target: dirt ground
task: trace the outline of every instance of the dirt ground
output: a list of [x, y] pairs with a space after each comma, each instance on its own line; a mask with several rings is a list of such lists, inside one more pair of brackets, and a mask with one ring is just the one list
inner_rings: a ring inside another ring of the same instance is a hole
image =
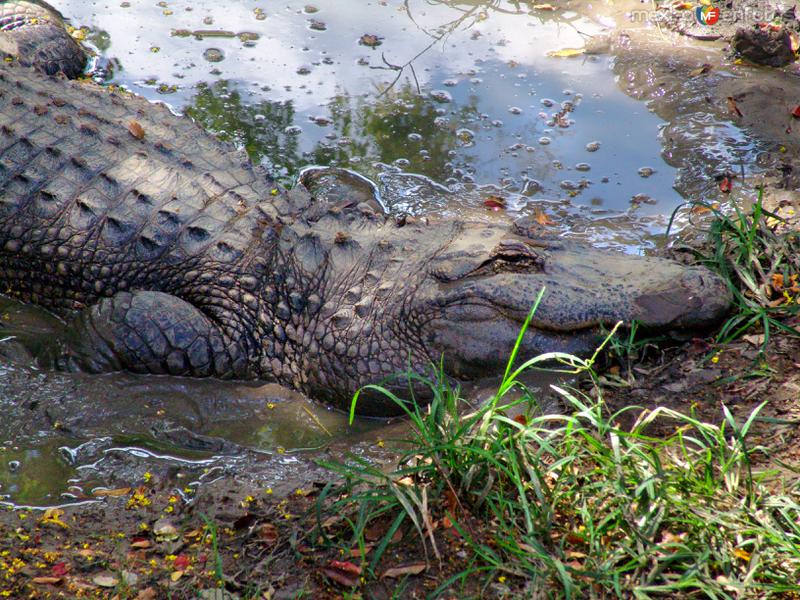
[[[438, 529], [442, 560], [425, 560], [417, 537], [411, 532], [379, 564], [380, 580], [351, 592], [361, 581], [357, 547], [351, 556], [324, 538], [347, 539], [348, 524], [342, 515], [317, 517], [315, 508], [326, 482], [321, 481], [284, 497], [231, 476], [201, 487], [195, 495], [174, 493], [174, 483], [146, 475], [136, 487], [114, 490], [101, 502], [42, 511], [12, 510], [0, 514], [0, 598], [203, 598], [260, 598], [425, 597], [450, 575], [466, 568], [468, 559], [457, 533], [443, 526]], [[761, 403], [767, 403], [751, 441], [770, 449], [770, 464], [800, 464], [800, 340], [784, 333], [774, 333], [760, 357], [761, 332], [754, 331], [735, 343], [717, 347], [707, 339], [697, 339], [678, 347], [654, 350], [628, 374], [616, 368], [605, 374], [605, 396], [610, 409], [631, 405], [646, 407], [667, 406], [685, 413], [693, 409], [705, 420], [720, 421], [724, 404], [742, 421]], [[794, 65], [782, 70], [764, 68], [758, 78], [713, 80], [708, 85], [711, 110], [731, 110], [727, 98], [733, 98], [741, 113], [741, 125], [775, 148], [773, 174], [767, 196], [771, 208], [789, 217], [800, 214], [800, 203], [795, 192], [795, 163], [800, 151], [800, 123], [795, 128], [791, 111], [800, 101], [800, 80]], [[618, 71], [625, 74], [626, 62], [648, 52], [651, 81], [680, 81], [706, 75], [695, 54], [675, 52], [667, 38], [638, 47], [635, 34], [617, 47]], [[476, 578], [443, 597], [517, 597], [525, 582], [496, 582], [486, 587]], [[678, 114], [663, 86], [638, 86], [640, 98], [653, 101], [653, 109], [668, 121]], [[728, 48], [716, 42], [704, 53], [721, 61]], [[475, 522], [476, 535], [492, 538], [488, 525]], [[375, 542], [385, 532], [376, 530], [367, 536]], [[800, 327], [800, 318], [786, 325]]]

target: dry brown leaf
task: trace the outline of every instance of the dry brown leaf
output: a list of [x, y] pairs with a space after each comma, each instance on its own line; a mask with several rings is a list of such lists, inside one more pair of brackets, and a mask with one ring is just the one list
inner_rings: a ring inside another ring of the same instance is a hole
[[539, 10], [554, 11], [558, 8], [550, 4], [536, 4], [531, 7], [535, 10]]
[[[361, 558], [362, 554], [362, 547], [358, 547], [351, 548], [349, 555], [350, 558]], [[366, 556], [374, 548], [375, 544], [371, 543], [367, 543], [363, 545], [363, 555]]]
[[348, 561], [338, 561], [332, 560], [327, 566], [322, 569], [322, 573], [331, 580], [345, 587], [354, 587], [358, 585], [362, 571], [360, 567]]
[[62, 577], [45, 576], [35, 577], [31, 581], [36, 584], [47, 585], [57, 585], [62, 581]]
[[714, 203], [710, 205], [702, 204], [697, 204], [692, 206], [691, 211], [694, 214], [702, 214], [707, 213], [720, 208], [720, 203]]
[[711, 64], [705, 62], [703, 65], [688, 72], [690, 77], [695, 77], [709, 72], [713, 68]]
[[727, 98], [727, 105], [728, 111], [731, 115], [739, 118], [743, 116], [743, 115], [739, 108], [735, 99], [732, 95]]
[[536, 209], [534, 215], [534, 219], [539, 225], [546, 226], [553, 225], [554, 223], [547, 215], [544, 211], [540, 209]]
[[101, 587], [110, 588], [116, 587], [119, 583], [119, 579], [113, 575], [109, 574], [101, 574], [103, 573], [97, 575], [92, 578], [92, 582], [96, 585]]
[[155, 591], [151, 586], [142, 590], [140, 590], [135, 600], [155, 600], [157, 596]]
[[92, 494], [96, 497], [119, 497], [128, 495], [132, 490], [129, 486], [124, 488], [110, 489], [98, 489], [93, 491]]
[[128, 130], [131, 135], [138, 140], [143, 140], [145, 136], [145, 131], [141, 124], [138, 121], [132, 120], [128, 124]]
[[277, 541], [278, 537], [278, 531], [275, 525], [271, 523], [263, 523], [259, 528], [259, 535], [262, 540], [266, 543], [271, 545]]
[[424, 563], [417, 563], [409, 565], [401, 566], [387, 569], [382, 576], [384, 578], [398, 578], [409, 575], [417, 575], [423, 572], [427, 569], [427, 565]]

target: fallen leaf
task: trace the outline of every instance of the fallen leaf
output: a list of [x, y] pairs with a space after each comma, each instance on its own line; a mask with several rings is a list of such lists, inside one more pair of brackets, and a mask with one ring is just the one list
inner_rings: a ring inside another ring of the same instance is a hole
[[721, 192], [726, 193], [730, 193], [732, 188], [732, 184], [730, 178], [724, 176], [719, 182], [718, 186]]
[[363, 34], [359, 40], [359, 44], [369, 47], [376, 47], [382, 44], [382, 38], [376, 35], [372, 34]]
[[177, 581], [183, 576], [184, 572], [182, 571], [175, 571], [170, 574], [170, 578], [172, 582], [176, 582]]
[[346, 587], [355, 587], [359, 583], [361, 572], [361, 568], [351, 562], [345, 561], [340, 561], [332, 560], [328, 565], [322, 569], [323, 574], [330, 579]]
[[181, 571], [186, 570], [189, 566], [191, 561], [188, 556], [182, 554], [177, 556], [173, 564], [175, 569]]
[[667, 531], [663, 531], [661, 538], [661, 544], [675, 544], [683, 542], [687, 536], [687, 532], [684, 532], [677, 534]]
[[694, 214], [702, 214], [710, 212], [713, 210], [717, 210], [721, 207], [719, 203], [714, 203], [710, 205], [704, 204], [696, 204], [692, 206], [691, 211]]
[[792, 111], [792, 117], [796, 118], [800, 118], [800, 105], [797, 105]]
[[546, 56], [555, 57], [571, 57], [580, 55], [584, 54], [585, 50], [584, 48], [566, 48], [558, 50], [549, 51]]
[[736, 548], [733, 553], [736, 557], [742, 560], [746, 561], [750, 561], [751, 558], [751, 554], [745, 550], [740, 548]]
[[45, 512], [40, 522], [43, 524], [54, 524], [66, 529], [70, 527], [60, 519], [63, 515], [65, 511], [55, 508], [48, 508]]
[[535, 10], [539, 10], [554, 11], [558, 8], [550, 4], [536, 4], [531, 7]]
[[131, 543], [131, 548], [138, 549], [147, 549], [151, 547], [152, 543], [148, 539], [142, 538], [134, 538]]
[[141, 124], [138, 121], [132, 120], [128, 123], [128, 130], [131, 136], [132, 136], [138, 140], [143, 140], [145, 136], [145, 131]]
[[688, 72], [690, 77], [695, 77], [707, 73], [712, 69], [712, 65], [708, 63], [704, 63], [703, 65]]
[[177, 539], [179, 536], [177, 529], [171, 522], [165, 519], [161, 519], [155, 523], [153, 527], [153, 532], [159, 541], [171, 541]]
[[116, 587], [119, 583], [118, 578], [110, 574], [98, 574], [92, 578], [93, 583], [100, 587], [111, 588]]
[[133, 488], [127, 487], [126, 488], [108, 489], [99, 489], [93, 490], [92, 494], [96, 497], [119, 497], [128, 495]]
[[56, 585], [63, 581], [61, 577], [42, 576], [38, 577], [33, 577], [32, 582], [36, 584], [47, 585]]
[[401, 485], [405, 486], [410, 487], [414, 486], [414, 481], [411, 477], [407, 476], [400, 479], [395, 482], [397, 485]]
[[142, 590], [140, 590], [135, 600], [155, 600], [157, 596], [155, 591], [151, 586]]
[[[358, 546], [350, 549], [349, 558], [361, 558], [362, 554], [365, 556], [373, 549], [375, 544], [371, 543], [367, 543], [362, 546]], [[309, 551], [311, 550], [309, 547]]]
[[275, 525], [271, 523], [265, 523], [260, 526], [259, 530], [259, 534], [261, 538], [265, 543], [269, 544], [273, 544], [277, 541], [278, 537], [278, 531]]
[[424, 563], [418, 563], [409, 565], [390, 568], [385, 571], [382, 576], [384, 578], [398, 578], [409, 575], [417, 575], [423, 572], [427, 569], [427, 565]]
[[504, 198], [496, 196], [489, 196], [483, 201], [484, 206], [493, 210], [498, 211], [506, 207], [506, 201]]
[[552, 225], [555, 223], [547, 215], [543, 210], [536, 208], [534, 215], [534, 220], [540, 225], [545, 226]]
[[522, 414], [518, 415], [517, 415], [512, 419], [516, 422], [524, 426], [528, 425], [528, 421], [526, 416]]
[[742, 117], [743, 115], [739, 108], [735, 99], [730, 95], [727, 99], [727, 104], [728, 112], [732, 115], [738, 117]]
[[51, 569], [51, 574], [53, 577], [60, 578], [67, 574], [70, 569], [70, 565], [62, 561], [54, 564]]
[[452, 490], [448, 488], [445, 492], [445, 507], [447, 511], [454, 515], [456, 514], [456, 510], [458, 506], [458, 500], [455, 494]]

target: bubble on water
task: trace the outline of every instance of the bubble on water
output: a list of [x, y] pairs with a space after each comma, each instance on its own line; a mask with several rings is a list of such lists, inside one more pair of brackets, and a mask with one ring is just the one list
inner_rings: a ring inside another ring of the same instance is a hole
[[456, 131], [456, 137], [459, 143], [463, 147], [469, 147], [474, 145], [475, 141], [475, 134], [472, 130], [465, 128], [461, 128]]
[[405, 158], [399, 158], [394, 161], [393, 160], [393, 165], [401, 169], [405, 169], [409, 167], [411, 163], [411, 161]]
[[552, 167], [559, 170], [563, 169], [563, 163], [559, 160], [553, 160], [551, 163]]
[[216, 63], [221, 61], [225, 58], [224, 54], [222, 50], [217, 48], [209, 48], [204, 51], [203, 56], [208, 62]]
[[314, 117], [309, 117], [310, 121], [319, 126], [325, 126], [329, 125], [333, 122], [329, 117], [325, 116], [316, 116]]
[[646, 166], [638, 169], [638, 173], [640, 177], [644, 178], [648, 178], [649, 177], [655, 173], [655, 169], [651, 167]]
[[600, 142], [598, 141], [593, 141], [589, 143], [588, 143], [585, 148], [588, 152], [596, 152], [600, 147]]
[[514, 106], [510, 107], [509, 106], [508, 112], [515, 115], [519, 115], [523, 112], [521, 108]]
[[416, 133], [409, 133], [407, 137], [408, 140], [413, 142], [417, 142], [421, 141], [423, 138], [422, 134]]
[[570, 89], [564, 89], [562, 92], [563, 95], [568, 96], [569, 96], [574, 94], [574, 91]]
[[565, 190], [570, 191], [576, 191], [581, 189], [581, 183], [571, 180], [564, 180], [560, 182], [560, 187]]
[[458, 81], [454, 79], [447, 79], [442, 82], [443, 85], [447, 87], [453, 87], [457, 85]]
[[590, 164], [582, 162], [583, 163], [577, 163], [574, 168], [578, 171], [589, 171], [591, 168]]
[[296, 73], [299, 75], [307, 75], [311, 73], [311, 68], [307, 66], [304, 65], [297, 68]]
[[17, 460], [13, 460], [8, 462], [8, 467], [9, 471], [13, 473], [18, 471], [21, 467], [21, 462]]
[[555, 104], [554, 100], [547, 98], [545, 98], [541, 100], [541, 104], [546, 107], [551, 107], [555, 105]]
[[546, 136], [543, 136], [539, 138], [538, 143], [541, 145], [549, 145], [552, 141], [552, 139]]
[[294, 136], [299, 135], [302, 133], [302, 128], [298, 126], [294, 125], [285, 128], [284, 131], [285, 134]]
[[442, 129], [447, 128], [449, 125], [449, 119], [443, 116], [439, 116], [434, 119], [433, 123], [435, 127]]
[[470, 83], [476, 85], [480, 84], [484, 81], [480, 78], [476, 77], [470, 79]]
[[611, 179], [607, 176], [603, 176], [600, 181], [603, 183], [608, 183], [610, 180]]
[[441, 103], [450, 103], [453, 99], [451, 94], [445, 90], [432, 90], [429, 94], [432, 100]]
[[491, 125], [498, 128], [503, 126], [503, 121], [498, 119], [496, 119], [491, 121]]

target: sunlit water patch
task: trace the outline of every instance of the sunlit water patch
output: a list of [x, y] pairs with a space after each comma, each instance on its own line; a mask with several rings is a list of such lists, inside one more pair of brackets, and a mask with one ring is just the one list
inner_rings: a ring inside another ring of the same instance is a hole
[[[578, 217], [595, 240], [636, 251], [664, 229], [664, 218], [682, 199], [673, 187], [677, 171], [661, 159], [660, 120], [618, 89], [607, 56], [551, 57], [547, 51], [583, 47], [588, 36], [602, 32], [600, 24], [567, 10], [548, 11], [508, 2], [430, 2], [292, 1], [275, 5], [242, 0], [221, 5], [207, 0], [151, 3], [62, 0], [58, 6], [75, 24], [91, 27], [89, 38], [101, 51], [100, 66], [110, 80], [192, 116], [210, 130], [245, 147], [253, 159], [262, 162], [287, 183], [304, 164], [338, 165], [360, 171], [380, 184], [391, 208], [412, 212], [456, 212], [482, 206], [488, 195], [501, 196], [506, 211], [528, 213], [554, 203], [564, 209], [552, 217]], [[451, 195], [427, 194], [411, 181], [393, 177], [396, 173], [422, 175]], [[592, 227], [591, 220], [624, 214], [634, 216], [620, 222], [625, 233], [614, 241], [615, 228]]]

